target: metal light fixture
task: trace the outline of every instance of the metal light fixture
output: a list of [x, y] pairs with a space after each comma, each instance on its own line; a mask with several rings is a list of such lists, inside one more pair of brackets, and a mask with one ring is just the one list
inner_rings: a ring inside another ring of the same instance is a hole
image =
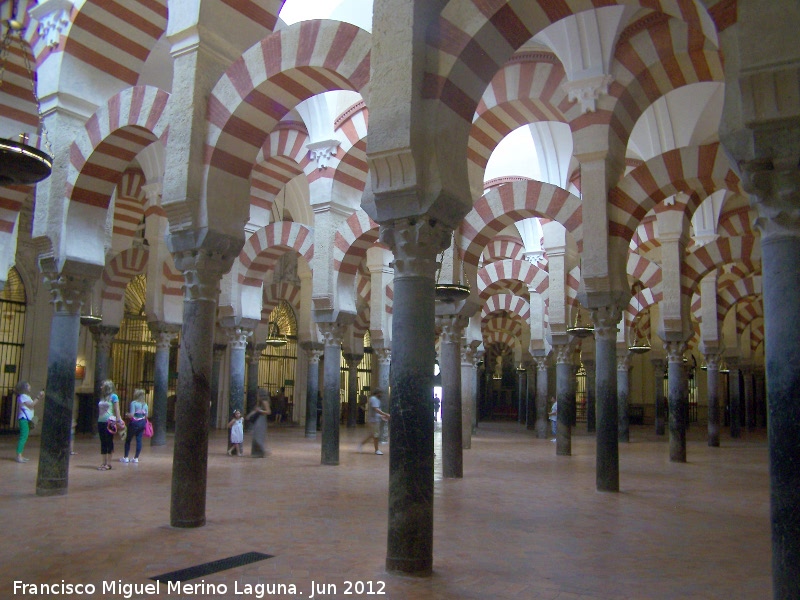
[[635, 354], [643, 354], [651, 351], [651, 346], [649, 338], [641, 333], [638, 326], [640, 321], [640, 316], [642, 308], [642, 304], [640, 296], [642, 289], [641, 285], [637, 281], [634, 285], [634, 298], [636, 299], [637, 311], [631, 326], [632, 338], [631, 342], [628, 347], [628, 351]]
[[266, 345], [275, 348], [284, 346], [287, 344], [287, 340], [285, 336], [281, 335], [277, 322], [273, 320], [269, 325], [268, 335], [265, 341]]
[[[28, 135], [22, 132], [17, 140], [0, 138], [0, 186], [17, 185], [32, 185], [46, 178], [51, 174], [53, 161], [52, 154], [28, 144]], [[20, 53], [23, 57], [32, 95], [36, 105], [38, 120], [39, 139], [48, 147], [46, 132], [42, 120], [34, 75], [25, 45], [22, 39], [22, 21], [17, 18], [18, 0], [14, 0], [11, 17], [5, 24], [7, 28], [0, 47], [0, 90], [2, 90], [6, 75], [9, 52], [12, 43], [17, 41]]]
[[80, 318], [80, 322], [82, 325], [89, 326], [96, 325], [102, 322], [102, 316], [94, 311], [94, 307], [92, 303], [89, 303], [89, 310], [88, 314], [81, 314]]
[[582, 316], [582, 309], [579, 304], [576, 314], [575, 319], [572, 325], [566, 329], [567, 333], [578, 338], [586, 338], [593, 335], [594, 331], [592, 323], [584, 322]]
[[[453, 243], [454, 260], [457, 261], [458, 272], [459, 274], [457, 282], [449, 283], [439, 283], [439, 277], [441, 273], [441, 259], [439, 269], [437, 272], [437, 279], [435, 287], [435, 293], [436, 299], [444, 302], [453, 303], [464, 300], [470, 295], [470, 287], [461, 281], [464, 279], [463, 266], [463, 262], [460, 257], [460, 251], [456, 245], [455, 232], [454, 230], [452, 239]], [[444, 251], [440, 257], [444, 258]]]

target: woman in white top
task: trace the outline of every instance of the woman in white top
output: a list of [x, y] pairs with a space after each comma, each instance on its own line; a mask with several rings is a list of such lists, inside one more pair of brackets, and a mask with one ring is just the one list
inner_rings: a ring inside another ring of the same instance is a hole
[[30, 397], [31, 386], [28, 382], [23, 381], [18, 383], [16, 390], [18, 397], [18, 412], [17, 417], [19, 421], [20, 436], [18, 441], [16, 462], [21, 463], [27, 462], [30, 460], [23, 457], [23, 453], [25, 445], [29, 436], [30, 428], [30, 423], [33, 419], [34, 413], [33, 409], [38, 402], [45, 396], [43, 390], [38, 394], [36, 400]]
[[110, 470], [114, 447], [113, 440], [114, 434], [108, 430], [109, 422], [119, 427], [124, 428], [124, 422], [120, 414], [119, 399], [115, 392], [114, 383], [109, 379], [102, 381], [100, 389], [102, 395], [98, 402], [98, 432], [101, 444], [101, 453], [103, 462], [97, 469], [102, 471]]

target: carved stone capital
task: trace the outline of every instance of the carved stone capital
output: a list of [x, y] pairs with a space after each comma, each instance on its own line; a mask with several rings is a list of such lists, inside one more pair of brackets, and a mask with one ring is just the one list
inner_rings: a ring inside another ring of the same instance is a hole
[[572, 363], [573, 348], [571, 344], [557, 344], [553, 346], [553, 350], [555, 355], [555, 360], [556, 364], [564, 364], [571, 365]]
[[667, 359], [668, 363], [683, 363], [683, 356], [687, 348], [686, 342], [678, 341], [670, 341], [668, 342], [664, 342], [664, 347], [667, 354]]
[[373, 352], [379, 364], [384, 365], [389, 365], [391, 362], [391, 349], [384, 347], [382, 348], [373, 348]]
[[462, 337], [464, 328], [468, 322], [467, 318], [457, 315], [444, 315], [435, 317], [436, 328], [440, 330], [440, 339], [441, 343], [456, 344], [460, 342]]
[[238, 326], [231, 327], [224, 328], [228, 343], [232, 350], [242, 350], [246, 349], [248, 340], [253, 334], [253, 330]]
[[167, 245], [173, 256], [175, 266], [184, 276], [184, 301], [218, 301], [219, 286], [222, 275], [228, 272], [242, 247], [244, 240], [202, 228], [198, 230], [187, 230], [168, 234], [166, 239]]
[[563, 84], [563, 88], [567, 91], [569, 101], [580, 101], [582, 113], [595, 112], [597, 107], [597, 101], [601, 95], [607, 95], [609, 86], [614, 80], [612, 75], [605, 74], [598, 76], [574, 80]]
[[71, 23], [70, 16], [70, 12], [73, 8], [73, 4], [67, 0], [46, 0], [31, 8], [30, 15], [39, 21], [38, 32], [40, 37], [47, 46], [51, 48], [58, 47], [62, 35], [66, 35]]
[[363, 358], [363, 354], [349, 353], [345, 353], [341, 356], [345, 359], [348, 369], [352, 371], [356, 369]]
[[156, 343], [157, 350], [168, 350], [172, 342], [178, 335], [181, 329], [180, 325], [163, 323], [164, 322], [149, 322], [148, 325], [152, 337]]
[[92, 286], [102, 272], [102, 266], [79, 263], [67, 260], [59, 272], [55, 259], [49, 256], [39, 256], [39, 264], [43, 277], [44, 282], [49, 288], [52, 304], [56, 313], [79, 315], [84, 301], [89, 296]]
[[227, 347], [227, 344], [213, 344], [213, 361], [217, 362], [221, 361], [225, 351]]
[[623, 371], [627, 372], [631, 367], [632, 361], [631, 354], [627, 353], [617, 355], [617, 371]]
[[618, 306], [614, 305], [610, 305], [596, 308], [591, 310], [591, 317], [594, 324], [594, 332], [595, 338], [615, 342], [617, 337], [618, 329], [618, 325], [622, 316], [622, 312]]
[[329, 322], [325, 323], [317, 323], [317, 326], [323, 339], [324, 346], [341, 346], [344, 336], [346, 330], [346, 326], [337, 322]]
[[119, 330], [120, 327], [104, 325], [94, 325], [89, 327], [89, 329], [92, 334], [98, 352], [102, 351], [109, 352], [114, 339]]
[[800, 236], [800, 172], [797, 155], [779, 159], [750, 161], [742, 165], [743, 184], [746, 190], [753, 195], [752, 202], [759, 213], [754, 224], [761, 230], [763, 242], [772, 238], [788, 236]]
[[720, 366], [721, 356], [719, 353], [711, 353], [709, 354], [705, 354], [704, 357], [706, 364], [708, 370], [718, 371]]
[[317, 167], [319, 170], [323, 170], [327, 168], [332, 157], [336, 155], [340, 141], [335, 139], [324, 140], [307, 144], [306, 146], [309, 151], [309, 158], [317, 163]]
[[437, 261], [437, 255], [449, 246], [452, 230], [434, 219], [423, 217], [415, 217], [396, 220], [386, 224], [382, 224], [380, 228], [380, 240], [391, 248], [394, 254], [395, 258], [392, 264], [395, 274], [395, 279], [402, 277], [417, 276], [434, 278], [439, 265]]

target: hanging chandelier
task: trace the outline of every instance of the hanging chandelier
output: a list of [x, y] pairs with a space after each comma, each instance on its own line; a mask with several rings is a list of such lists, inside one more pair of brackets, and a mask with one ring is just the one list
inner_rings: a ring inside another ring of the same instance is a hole
[[583, 321], [582, 313], [582, 309], [579, 304], [576, 314], [575, 319], [572, 325], [566, 329], [567, 333], [578, 338], [586, 338], [593, 335], [594, 331], [594, 327], [591, 323]]
[[463, 262], [460, 258], [460, 252], [456, 245], [455, 234], [454, 230], [452, 238], [454, 257], [454, 261], [457, 261], [458, 275], [458, 281], [451, 283], [439, 283], [439, 277], [441, 273], [441, 263], [445, 254], [442, 252], [440, 259], [440, 264], [436, 279], [435, 290], [436, 299], [443, 302], [452, 303], [458, 302], [466, 299], [470, 294], [470, 287], [461, 281], [465, 279], [463, 271]]
[[268, 330], [268, 335], [265, 341], [266, 345], [272, 347], [281, 347], [287, 344], [287, 338], [280, 333], [278, 325], [276, 321], [271, 321]]
[[[0, 138], [0, 186], [15, 185], [31, 185], [43, 180], [51, 174], [53, 158], [51, 154], [28, 144], [28, 135], [23, 133], [16, 139]], [[25, 45], [22, 39], [22, 22], [17, 18], [18, 0], [14, 0], [11, 17], [5, 24], [6, 28], [0, 49], [0, 90], [2, 90], [6, 77], [10, 47], [16, 42], [23, 57], [28, 79], [37, 110], [39, 137], [47, 145], [46, 133], [42, 120], [34, 75]]]

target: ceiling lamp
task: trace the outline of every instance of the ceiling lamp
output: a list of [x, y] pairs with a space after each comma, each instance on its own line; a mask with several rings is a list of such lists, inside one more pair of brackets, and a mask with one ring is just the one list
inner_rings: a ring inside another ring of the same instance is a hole
[[586, 338], [592, 336], [594, 332], [594, 328], [592, 324], [583, 321], [582, 313], [582, 309], [579, 304], [576, 314], [574, 322], [571, 326], [566, 329], [567, 333], [578, 338]]
[[643, 354], [651, 351], [651, 345], [648, 336], [643, 335], [639, 330], [640, 316], [642, 308], [642, 303], [640, 295], [642, 290], [641, 284], [637, 281], [634, 285], [634, 297], [637, 309], [631, 327], [632, 340], [628, 347], [629, 352], [635, 354]]
[[[23, 133], [17, 140], [0, 138], [0, 186], [17, 185], [32, 185], [48, 177], [51, 173], [53, 160], [50, 154], [28, 144], [28, 135]], [[7, 69], [9, 50], [13, 42], [17, 40], [21, 55], [23, 56], [28, 79], [37, 110], [40, 138], [47, 145], [46, 133], [42, 121], [34, 74], [28, 57], [28, 53], [22, 38], [22, 22], [17, 19], [18, 0], [13, 5], [11, 18], [6, 22], [6, 31], [0, 47], [0, 90], [2, 90]]]
[[88, 314], [81, 314], [80, 319], [80, 324], [87, 326], [91, 326], [99, 324], [102, 322], [102, 317], [99, 313], [95, 313], [93, 305], [90, 302]]
[[285, 336], [281, 335], [277, 322], [273, 321], [269, 325], [268, 335], [265, 341], [266, 345], [272, 347], [276, 348], [284, 346], [287, 344], [287, 340]]
[[463, 271], [463, 262], [460, 256], [460, 251], [456, 244], [455, 235], [455, 230], [452, 235], [454, 258], [459, 275], [458, 281], [451, 283], [439, 283], [439, 277], [441, 273], [441, 265], [444, 255], [443, 251], [439, 261], [439, 267], [435, 288], [435, 295], [437, 300], [449, 303], [455, 303], [466, 299], [470, 294], [470, 286], [461, 281], [465, 279]]

